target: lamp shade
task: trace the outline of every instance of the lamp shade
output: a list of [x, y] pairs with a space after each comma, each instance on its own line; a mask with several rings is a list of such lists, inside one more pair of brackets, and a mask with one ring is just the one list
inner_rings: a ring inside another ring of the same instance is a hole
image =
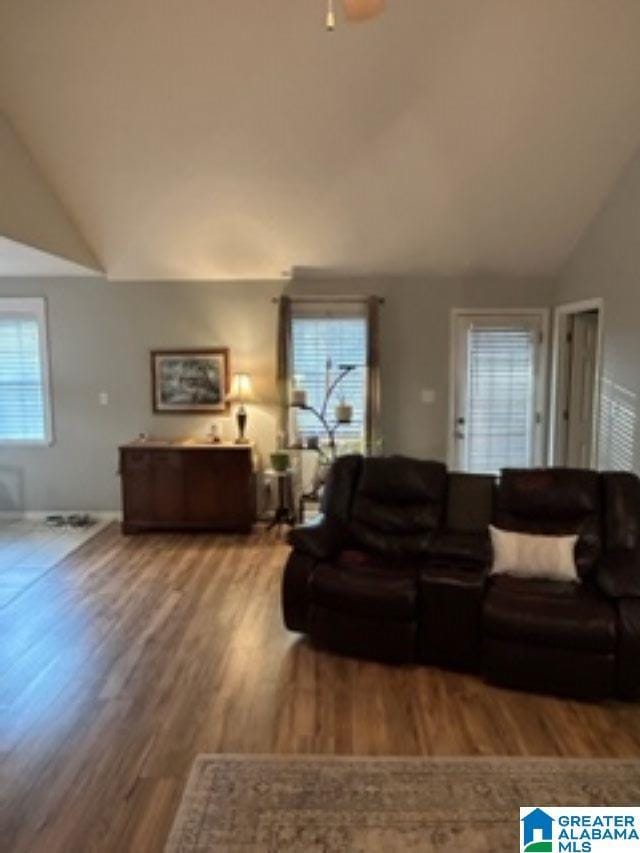
[[242, 403], [251, 398], [253, 391], [251, 379], [250, 375], [246, 373], [234, 373], [232, 379], [230, 391], [228, 398], [230, 401], [234, 401]]

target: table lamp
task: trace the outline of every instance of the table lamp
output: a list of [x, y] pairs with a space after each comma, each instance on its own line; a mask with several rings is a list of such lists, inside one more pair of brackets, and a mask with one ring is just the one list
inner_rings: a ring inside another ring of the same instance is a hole
[[247, 420], [247, 412], [244, 404], [251, 398], [252, 392], [252, 385], [250, 375], [246, 373], [234, 373], [228, 398], [232, 402], [240, 403], [236, 412], [236, 418], [238, 430], [238, 435], [236, 439], [236, 444], [245, 444], [249, 441], [245, 436]]

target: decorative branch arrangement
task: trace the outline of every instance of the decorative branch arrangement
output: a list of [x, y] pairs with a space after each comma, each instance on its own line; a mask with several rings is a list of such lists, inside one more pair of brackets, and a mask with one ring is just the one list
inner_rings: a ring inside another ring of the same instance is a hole
[[[327, 436], [327, 446], [329, 450], [329, 458], [332, 462], [336, 457], [336, 433], [340, 426], [350, 424], [353, 417], [353, 407], [343, 401], [335, 407], [335, 422], [330, 422], [328, 410], [331, 397], [345, 377], [356, 369], [358, 365], [346, 364], [338, 365], [338, 376], [331, 380], [332, 362], [328, 357], [326, 364], [326, 389], [322, 407], [318, 409], [308, 404], [306, 390], [299, 388], [292, 391], [291, 407], [310, 412], [317, 418]], [[318, 445], [317, 450], [321, 455], [325, 456], [322, 446]]]

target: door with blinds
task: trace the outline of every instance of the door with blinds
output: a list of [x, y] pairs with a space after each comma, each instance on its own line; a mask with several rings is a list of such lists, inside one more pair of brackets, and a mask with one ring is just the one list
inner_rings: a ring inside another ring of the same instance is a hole
[[473, 314], [459, 313], [454, 318], [454, 367], [455, 387], [452, 428], [454, 465], [459, 470], [474, 473], [497, 473], [504, 467], [531, 467], [542, 463], [544, 448], [544, 390], [545, 382], [544, 317], [543, 313], [503, 314]]

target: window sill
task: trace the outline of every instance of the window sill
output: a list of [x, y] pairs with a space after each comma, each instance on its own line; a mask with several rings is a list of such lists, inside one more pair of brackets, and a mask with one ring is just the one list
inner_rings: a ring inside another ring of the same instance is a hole
[[0, 440], [0, 450], [7, 449], [23, 449], [48, 448], [54, 445], [53, 439], [45, 439], [41, 440]]

